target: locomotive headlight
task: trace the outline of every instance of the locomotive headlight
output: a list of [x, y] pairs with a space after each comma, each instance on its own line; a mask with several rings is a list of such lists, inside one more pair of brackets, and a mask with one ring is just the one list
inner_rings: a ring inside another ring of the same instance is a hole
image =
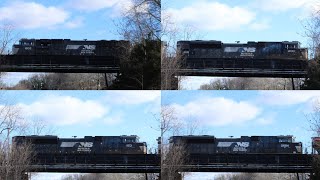
[[140, 146], [139, 147], [140, 149], [145, 155], [147, 152], [146, 146], [142, 146], [144, 145]]

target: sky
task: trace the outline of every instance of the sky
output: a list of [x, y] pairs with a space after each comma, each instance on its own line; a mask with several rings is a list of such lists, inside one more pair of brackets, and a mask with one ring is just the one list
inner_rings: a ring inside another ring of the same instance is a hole
[[[317, 136], [310, 130], [310, 122], [306, 119], [313, 111], [313, 106], [316, 102], [320, 102], [320, 91], [162, 91], [162, 96], [161, 103], [174, 109], [178, 118], [183, 122], [188, 122], [190, 119], [198, 122], [198, 132], [201, 132], [201, 135], [213, 135], [218, 138], [248, 136], [260, 136], [294, 135], [296, 142], [303, 142], [303, 152], [307, 147], [310, 154], [311, 150], [311, 137]], [[213, 179], [215, 173], [191, 173], [184, 179], [188, 180], [207, 179]]]
[[[57, 0], [0, 0], [0, 26], [5, 24], [13, 27], [14, 36], [17, 41], [22, 38], [49, 39], [64, 39], [81, 40], [85, 39], [92, 40], [118, 40], [122, 39], [117, 30], [117, 23], [122, 17], [124, 12], [132, 6], [132, 0], [63, 0], [65, 1]], [[3, 80], [10, 85], [15, 85], [19, 80], [28, 78], [31, 73], [7, 73]], [[11, 50], [11, 44], [9, 48]]]
[[[163, 19], [171, 19], [163, 22], [169, 30], [174, 28], [179, 29], [178, 41], [186, 37], [191, 40], [219, 40], [226, 43], [233, 43], [237, 41], [244, 43], [248, 41], [300, 41], [303, 48], [309, 46], [308, 41], [304, 34], [304, 24], [311, 14], [319, 8], [319, 1], [315, 0], [243, 0], [239, 1], [231, 0], [162, 0]], [[205, 83], [209, 83], [212, 77], [189, 77], [181, 85], [187, 89], [199, 89], [200, 85]], [[163, 37], [168, 41], [169, 37]]]
[[[0, 93], [2, 98], [0, 103], [0, 107], [6, 104], [13, 106], [19, 107], [20, 111], [23, 116], [22, 123], [30, 123], [33, 121], [41, 122], [47, 126], [41, 135], [58, 135], [58, 137], [71, 138], [74, 136], [80, 137], [89, 136], [108, 136], [131, 135], [138, 135], [140, 138], [140, 142], [147, 142], [148, 148], [157, 149], [157, 139], [160, 133], [157, 128], [158, 124], [156, 120], [159, 116], [161, 100], [161, 95], [160, 91], [1, 91]], [[65, 174], [45, 174], [40, 173], [32, 179], [35, 180], [47, 180], [49, 177], [53, 179], [58, 179]]]

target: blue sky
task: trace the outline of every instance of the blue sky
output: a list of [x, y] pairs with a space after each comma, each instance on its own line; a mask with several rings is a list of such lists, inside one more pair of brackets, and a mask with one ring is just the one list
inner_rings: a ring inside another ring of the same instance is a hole
[[115, 22], [121, 18], [122, 14], [126, 8], [130, 7], [130, 0], [110, 0], [106, 1], [94, 0], [65, 0], [67, 1], [51, 0], [44, 1], [38, 0], [0, 0], [0, 21], [14, 26], [20, 37], [29, 38], [39, 38], [74, 39], [78, 40], [85, 39], [91, 40], [110, 39], [121, 39], [116, 30], [115, 26]]
[[[165, 19], [162, 23], [166, 25], [167, 29], [178, 29], [177, 37], [170, 37], [180, 41], [189, 31], [189, 39], [194, 40], [220, 40], [223, 42], [233, 43], [237, 41], [244, 43], [248, 41], [300, 41], [303, 47], [308, 47], [308, 41], [304, 34], [303, 24], [318, 7], [319, 3], [315, 0], [242, 0], [240, 1], [230, 0], [162, 0], [163, 6], [163, 19]], [[214, 78], [206, 77], [190, 77], [183, 81], [182, 86], [186, 89], [198, 89], [201, 84], [208, 83]], [[169, 37], [165, 35], [164, 40], [169, 41]]]
[[[166, 105], [175, 109], [178, 120], [184, 122], [190, 120], [198, 121], [198, 131], [208, 135], [213, 135], [220, 138], [232, 136], [236, 137], [258, 135], [264, 136], [275, 135], [293, 135], [298, 142], [303, 142], [303, 151], [306, 146], [311, 153], [311, 137], [316, 135], [310, 131], [310, 126], [305, 116], [312, 113], [312, 107], [316, 101], [320, 102], [320, 91], [162, 91], [162, 105]], [[185, 179], [189, 180], [204, 179], [213, 179], [216, 173], [190, 173]]]

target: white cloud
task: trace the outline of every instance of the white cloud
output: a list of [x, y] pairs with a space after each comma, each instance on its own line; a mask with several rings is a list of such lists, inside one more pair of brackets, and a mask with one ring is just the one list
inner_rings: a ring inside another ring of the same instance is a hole
[[261, 117], [256, 120], [256, 123], [259, 125], [270, 125], [274, 123], [276, 118], [276, 113], [270, 113], [268, 114], [264, 114], [264, 117]]
[[198, 119], [200, 123], [215, 126], [222, 126], [234, 124], [238, 124], [250, 121], [255, 120], [260, 113], [261, 113], [261, 109], [252, 104], [243, 101], [237, 102], [233, 100], [224, 98], [208, 98], [204, 99], [199, 99], [188, 103], [184, 105], [180, 105], [176, 104], [171, 105], [176, 111], [179, 118], [183, 119], [188, 118]]
[[202, 30], [222, 30], [226, 29], [231, 30], [236, 30], [244, 26], [250, 25], [255, 19], [256, 15], [254, 12], [252, 12], [245, 8], [236, 6], [232, 7], [218, 2], [212, 2], [206, 1], [198, 2], [198, 1], [194, 3], [180, 9], [176, 9], [170, 8], [164, 12], [164, 16], [163, 17], [168, 15], [172, 17], [177, 24], [184, 25], [190, 25], [198, 28]]
[[82, 17], [78, 17], [65, 23], [65, 26], [70, 29], [76, 28], [80, 27], [84, 25], [84, 21], [83, 23], [84, 19]]
[[312, 6], [316, 4], [317, 0], [255, 0], [252, 5], [256, 8], [261, 9], [265, 11], [270, 11], [279, 12], [286, 11], [292, 9], [305, 8], [309, 9]]
[[123, 113], [118, 113], [118, 114], [110, 116], [109, 116], [103, 120], [104, 123], [108, 125], [113, 125], [118, 124], [122, 122], [123, 122], [123, 115], [124, 117]]
[[320, 91], [262, 91], [259, 93], [259, 97], [257, 101], [264, 104], [274, 105], [283, 106], [293, 105], [297, 104], [306, 103], [320, 98]]
[[68, 96], [50, 96], [37, 101], [30, 104], [19, 104], [23, 111], [29, 118], [36, 117], [45, 121], [52, 124], [61, 125], [69, 125], [81, 123], [85, 123], [93, 121], [97, 119], [100, 119], [106, 116], [109, 110], [108, 108], [97, 102], [89, 100], [83, 100]]
[[258, 23], [253, 23], [249, 26], [251, 29], [259, 31], [260, 30], [264, 30], [270, 28], [270, 26], [268, 22], [262, 22]]
[[127, 10], [132, 7], [133, 3], [132, 0], [69, 0], [67, 4], [67, 6], [78, 10], [89, 11], [97, 11], [103, 9], [109, 8], [113, 8], [114, 9], [114, 13], [119, 14], [119, 12], [123, 12]]
[[105, 100], [111, 103], [111, 104], [130, 105], [137, 105], [147, 103], [156, 102], [160, 102], [161, 95], [161, 91], [112, 91], [112, 93], [107, 93]]
[[25, 29], [42, 28], [52, 27], [65, 22], [69, 18], [69, 13], [62, 9], [55, 7], [50, 6], [46, 7], [40, 4], [34, 2], [30, 2], [14, 1], [13, 3], [9, 3], [8, 6], [2, 7], [0, 9], [0, 21], [5, 21], [11, 24], [16, 27]]

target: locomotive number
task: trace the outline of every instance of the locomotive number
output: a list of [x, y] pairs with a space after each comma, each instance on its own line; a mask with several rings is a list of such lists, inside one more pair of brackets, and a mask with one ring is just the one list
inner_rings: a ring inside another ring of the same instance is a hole
[[25, 47], [25, 50], [31, 50], [33, 48], [29, 47]]

